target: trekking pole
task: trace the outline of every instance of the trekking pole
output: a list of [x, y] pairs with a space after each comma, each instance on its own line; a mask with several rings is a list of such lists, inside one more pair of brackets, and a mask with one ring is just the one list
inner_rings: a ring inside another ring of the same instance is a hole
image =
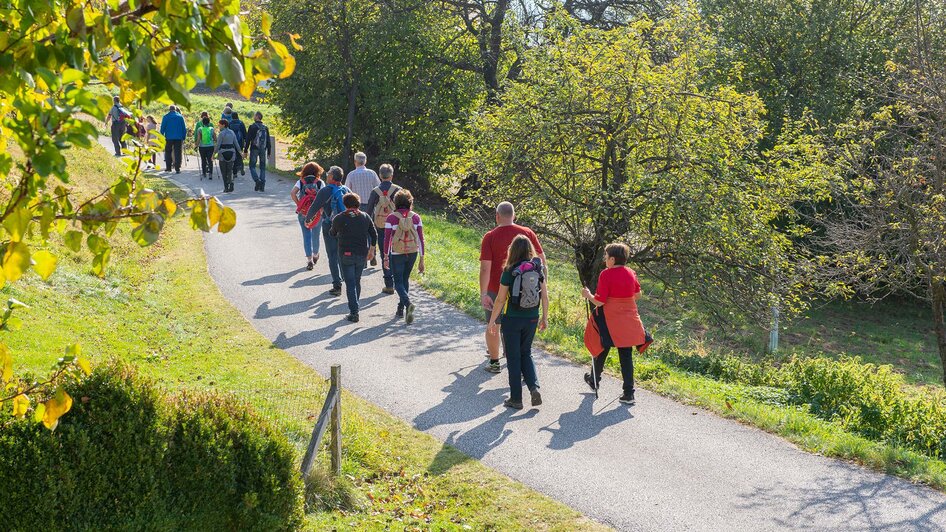
[[[594, 388], [595, 398], [598, 399], [599, 398], [599, 394], [598, 390], [599, 386], [599, 382], [597, 378], [595, 366], [595, 358], [592, 353], [591, 360], [591, 367], [592, 381], [594, 384]], [[586, 302], [586, 321], [591, 319], [590, 308], [591, 304], [590, 302]], [[599, 333], [600, 336], [600, 330]]]

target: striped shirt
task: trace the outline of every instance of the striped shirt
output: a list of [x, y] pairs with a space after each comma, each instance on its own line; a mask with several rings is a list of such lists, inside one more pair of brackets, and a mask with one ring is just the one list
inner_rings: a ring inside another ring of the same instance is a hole
[[380, 180], [375, 171], [364, 167], [360, 167], [349, 173], [346, 179], [345, 184], [349, 189], [360, 197], [362, 205], [366, 206], [369, 200], [372, 190], [380, 184]]

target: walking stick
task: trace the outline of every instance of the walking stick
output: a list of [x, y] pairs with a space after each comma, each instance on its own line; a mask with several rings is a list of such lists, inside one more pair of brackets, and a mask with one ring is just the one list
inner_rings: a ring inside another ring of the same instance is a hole
[[[594, 384], [594, 388], [595, 398], [598, 399], [599, 398], [599, 394], [598, 390], [599, 386], [599, 382], [597, 378], [595, 366], [595, 358], [593, 354], [591, 357], [591, 367], [592, 381]], [[586, 321], [591, 319], [590, 310], [591, 303], [586, 301]]]

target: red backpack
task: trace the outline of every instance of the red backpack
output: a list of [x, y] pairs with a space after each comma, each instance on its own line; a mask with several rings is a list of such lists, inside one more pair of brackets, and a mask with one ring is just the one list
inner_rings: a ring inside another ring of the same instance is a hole
[[301, 196], [297, 205], [296, 213], [304, 215], [307, 213], [318, 192], [323, 187], [323, 182], [313, 176], [305, 176], [300, 181], [300, 194]]

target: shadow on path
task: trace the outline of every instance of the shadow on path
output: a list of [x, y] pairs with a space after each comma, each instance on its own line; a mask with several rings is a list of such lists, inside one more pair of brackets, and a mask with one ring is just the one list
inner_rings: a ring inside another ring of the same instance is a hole
[[[554, 450], [562, 450], [570, 448], [577, 442], [592, 439], [608, 427], [633, 418], [629, 408], [613, 400], [595, 413], [594, 408], [595, 398], [593, 393], [587, 392], [576, 410], [561, 414], [557, 421], [539, 429], [551, 433], [551, 439], [547, 447]], [[603, 411], [614, 404], [618, 405], [605, 412]], [[555, 423], [560, 428], [551, 428]]]

